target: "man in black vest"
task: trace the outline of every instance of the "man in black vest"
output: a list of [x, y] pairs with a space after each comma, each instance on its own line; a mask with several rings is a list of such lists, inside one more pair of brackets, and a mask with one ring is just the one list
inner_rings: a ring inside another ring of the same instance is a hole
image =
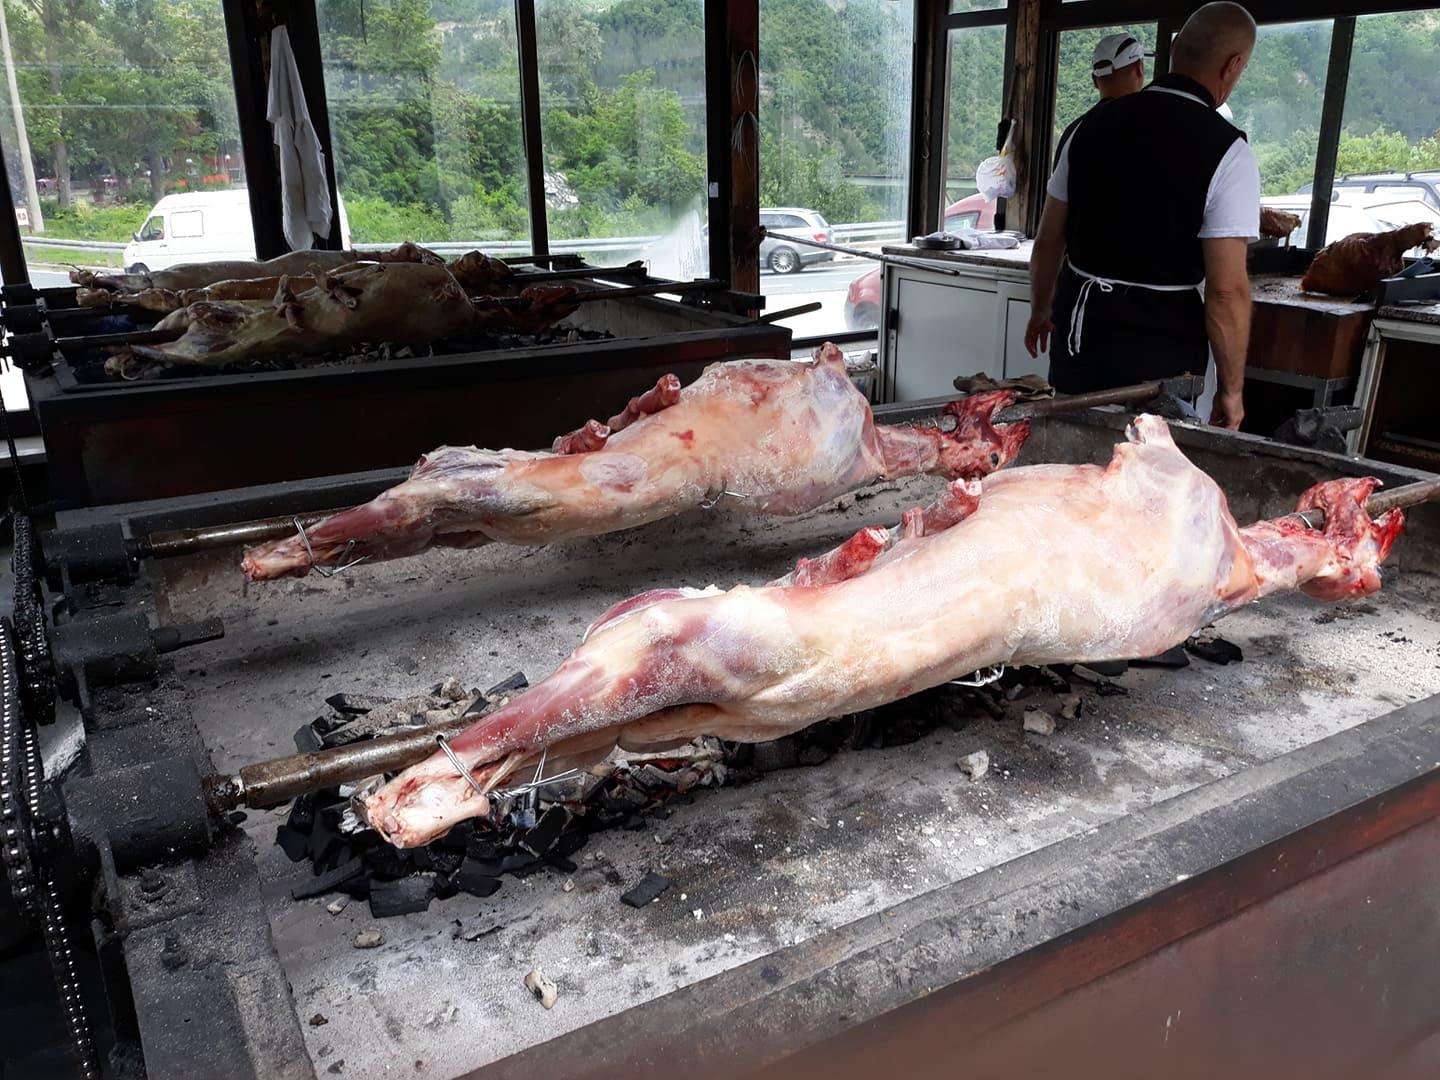
[[1170, 71], [1141, 92], [1111, 102], [1087, 115], [1063, 148], [1053, 175], [1031, 259], [1031, 318], [1025, 334], [1029, 353], [1051, 348], [1050, 382], [1061, 392], [1077, 393], [1205, 370], [1211, 352], [1217, 363], [1218, 389], [1210, 422], [1235, 430], [1243, 417], [1242, 389], [1252, 301], [1245, 260], [1248, 242], [1258, 235], [1259, 181], [1258, 164], [1243, 134], [1216, 111], [1238, 82], [1255, 44], [1255, 23], [1244, 7], [1220, 1], [1202, 6], [1186, 23], [1172, 46]]

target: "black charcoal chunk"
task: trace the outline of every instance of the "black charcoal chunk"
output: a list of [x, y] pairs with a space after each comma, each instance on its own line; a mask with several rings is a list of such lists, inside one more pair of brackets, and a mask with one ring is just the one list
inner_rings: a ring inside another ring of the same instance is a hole
[[237, 810], [226, 815], [226, 821], [233, 826], [238, 826], [248, 819], [248, 815], [246, 812]]
[[276, 842], [292, 862], [297, 862], [307, 857], [309, 853], [309, 836], [288, 825], [277, 826], [276, 837]]
[[1186, 642], [1184, 647], [1195, 656], [1210, 662], [1223, 665], [1243, 661], [1243, 652], [1239, 647], [1224, 639], [1216, 637], [1207, 639], [1192, 638]]
[[520, 841], [521, 846], [537, 856], [545, 854], [556, 842], [568, 821], [570, 814], [561, 806], [552, 806], [541, 817], [537, 823], [524, 834]]
[[544, 861], [550, 868], [566, 874], [572, 874], [578, 872], [578, 864], [563, 856], [557, 855], [552, 852], [545, 856]]
[[524, 689], [529, 686], [528, 680], [523, 672], [516, 671], [485, 691], [485, 697], [494, 697]]
[[294, 742], [298, 750], [302, 753], [317, 751], [323, 748], [324, 744], [323, 739], [312, 724], [305, 724], [298, 728], [294, 734]]
[[429, 860], [430, 868], [438, 873], [447, 875], [454, 872], [461, 864], [465, 858], [464, 852], [431, 845], [429, 849]]
[[[557, 858], [564, 858], [577, 852], [585, 846], [588, 841], [588, 835], [579, 829], [575, 829], [563, 833], [550, 848], [548, 855]], [[680, 796], [676, 799], [689, 798], [686, 796]]]
[[306, 834], [310, 832], [314, 819], [314, 801], [309, 795], [296, 798], [286, 823], [294, 830]]
[[372, 881], [369, 896], [370, 915], [377, 918], [420, 912], [427, 910], [435, 894], [435, 880], [432, 874], [417, 874], [390, 881]]
[[466, 846], [466, 854], [479, 859], [492, 860], [498, 862], [507, 853], [507, 849], [502, 845], [490, 840], [482, 839], [477, 835], [470, 839]]
[[1108, 677], [1115, 677], [1123, 674], [1128, 670], [1129, 662], [1121, 660], [1117, 661], [1105, 661], [1085, 662], [1082, 666], [1098, 675]]
[[1189, 658], [1183, 645], [1178, 645], [1160, 654], [1145, 658], [1135, 659], [1129, 662], [1138, 667], [1156, 667], [1174, 669], [1183, 668], [1189, 665]]
[[473, 821], [463, 821], [437, 840], [434, 845], [448, 850], [465, 853], [474, 834], [474, 826]]
[[791, 768], [797, 766], [799, 753], [796, 739], [786, 737], [768, 742], [759, 743], [754, 746], [752, 765], [757, 770], [762, 773]]
[[518, 877], [524, 877], [536, 872], [544, 866], [542, 862], [538, 857], [523, 853], [517, 852], [505, 857], [500, 864], [500, 872], [511, 874]]
[[379, 878], [398, 878], [413, 872], [413, 863], [408, 853], [387, 845], [380, 845], [366, 853], [366, 860], [372, 872]]
[[348, 860], [334, 869], [315, 877], [308, 881], [291, 889], [292, 899], [299, 900], [322, 895], [335, 890], [342, 884], [363, 874], [365, 869], [363, 862], [357, 857]]
[[361, 715], [381, 706], [393, 703], [397, 698], [367, 694], [345, 693], [337, 693], [326, 698], [324, 702], [337, 712], [355, 715]]
[[639, 910], [652, 902], [670, 888], [672, 880], [652, 872], [647, 874], [641, 881], [621, 897], [622, 903]]
[[817, 766], [827, 761], [831, 757], [831, 752], [821, 745], [811, 744], [800, 750], [797, 760], [800, 766]]
[[313, 863], [323, 864], [343, 841], [340, 835], [325, 819], [324, 815], [317, 814], [309, 835], [309, 853]]
[[488, 871], [492, 864], [486, 861], [466, 858], [450, 879], [458, 889], [470, 895], [483, 898], [491, 895], [501, 887], [501, 879]]

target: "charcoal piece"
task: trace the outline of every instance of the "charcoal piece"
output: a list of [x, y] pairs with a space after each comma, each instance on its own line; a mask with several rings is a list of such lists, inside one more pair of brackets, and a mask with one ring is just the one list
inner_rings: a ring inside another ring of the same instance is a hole
[[578, 872], [578, 865], [573, 861], [565, 857], [556, 855], [552, 852], [546, 855], [544, 859], [545, 864], [552, 869], [562, 873], [571, 874]]
[[430, 855], [431, 854], [429, 845], [410, 849], [412, 862], [416, 869], [427, 871], [434, 870]]
[[646, 827], [646, 820], [639, 814], [631, 814], [621, 823], [621, 828], [626, 831], [640, 831]]
[[342, 842], [340, 834], [322, 816], [317, 814], [308, 838], [309, 842], [309, 852], [311, 860], [318, 865], [325, 862]]
[[551, 806], [535, 825], [524, 834], [520, 841], [521, 846], [537, 856], [545, 854], [554, 844], [559, 837], [569, 819], [569, 814], [562, 806]]
[[507, 856], [501, 861], [499, 868], [502, 874], [508, 873], [519, 877], [523, 877], [535, 872], [542, 867], [542, 862], [538, 857], [525, 853], [518, 852]]
[[435, 899], [444, 900], [454, 896], [460, 891], [458, 887], [449, 876], [437, 876], [435, 882]]
[[506, 848], [492, 840], [482, 839], [477, 834], [466, 844], [466, 854], [481, 859], [499, 861], [507, 852]]
[[293, 739], [298, 751], [302, 753], [314, 752], [323, 748], [324, 744], [323, 739], [312, 724], [304, 724], [295, 731]]
[[459, 823], [444, 835], [434, 842], [435, 846], [464, 854], [467, 850], [474, 835], [474, 821], [467, 820]]
[[1098, 675], [1106, 677], [1115, 677], [1125, 673], [1128, 669], [1130, 662], [1122, 660], [1118, 661], [1105, 661], [1085, 662], [1082, 666]]
[[1162, 653], [1151, 657], [1135, 659], [1129, 662], [1134, 666], [1141, 667], [1156, 667], [1172, 669], [1183, 668], [1189, 666], [1189, 658], [1183, 645], [1178, 645]]
[[488, 872], [491, 864], [485, 861], [466, 858], [450, 879], [459, 890], [473, 896], [482, 898], [490, 896], [500, 888], [502, 883], [498, 875]]
[[528, 679], [522, 671], [516, 671], [485, 691], [485, 695], [490, 697], [525, 689], [529, 686]]
[[276, 842], [292, 862], [297, 862], [307, 857], [309, 853], [309, 836], [287, 824], [278, 826], [276, 832]]
[[390, 704], [400, 699], [369, 694], [337, 693], [326, 698], [324, 702], [338, 713], [357, 715], [361, 715], [381, 706]]
[[611, 793], [618, 783], [617, 777], [611, 773], [590, 786], [589, 790], [585, 792], [581, 802], [587, 805], [594, 805]]
[[337, 797], [335, 800], [323, 802], [317, 805], [316, 816], [332, 829], [339, 831], [345, 812], [350, 808], [350, 800]]
[[413, 870], [413, 863], [409, 853], [388, 845], [380, 845], [366, 854], [366, 861], [372, 872], [378, 878], [394, 879], [410, 874]]
[[335, 890], [341, 884], [364, 873], [365, 868], [361, 859], [353, 857], [331, 870], [291, 889], [292, 899], [299, 900], [322, 895]]
[[752, 765], [756, 744], [731, 741], [722, 741], [723, 760], [725, 764], [734, 767], [748, 767]]
[[1206, 639], [1192, 638], [1185, 643], [1184, 648], [1194, 655], [1204, 660], [1221, 665], [1243, 661], [1243, 651], [1237, 646], [1222, 638], [1215, 637]]
[[336, 891], [347, 895], [355, 899], [368, 899], [372, 878], [371, 872], [367, 871], [355, 877], [348, 879], [336, 886]]
[[312, 797], [307, 794], [296, 799], [287, 820], [289, 827], [301, 833], [308, 834], [312, 827], [314, 819], [314, 802]]
[[798, 762], [798, 743], [792, 736], [755, 744], [752, 765], [758, 771], [763, 773], [795, 767]]
[[462, 863], [465, 859], [465, 854], [461, 851], [456, 851], [432, 845], [428, 848], [429, 868], [440, 874], [445, 875], [453, 873]]
[[639, 910], [652, 902], [670, 888], [672, 880], [652, 872], [646, 874], [643, 879], [621, 897], [622, 903]]
[[797, 760], [800, 766], [817, 766], [829, 760], [832, 755], [831, 751], [820, 745], [810, 744], [800, 750]]
[[357, 855], [349, 843], [342, 839], [339, 843], [332, 845], [321, 862], [314, 864], [313, 868], [316, 873], [328, 873]]
[[1058, 670], [1045, 665], [1037, 669], [1039, 681], [1050, 688], [1056, 694], [1068, 694], [1073, 690], [1067, 675]]
[[1112, 696], [1128, 696], [1128, 689], [1108, 679], [1102, 678], [1096, 681], [1095, 687], [1099, 695], [1103, 697]]
[[869, 746], [877, 736], [877, 723], [873, 712], [866, 711], [856, 714], [850, 718], [851, 722], [849, 735], [846, 741], [850, 748], [856, 750]]
[[391, 881], [372, 881], [369, 896], [369, 904], [372, 917], [379, 918], [426, 911], [435, 895], [436, 887], [434, 875], [428, 874], [416, 874]]
[[238, 826], [248, 819], [248, 814], [244, 811], [237, 810], [227, 814], [225, 820], [232, 826]]

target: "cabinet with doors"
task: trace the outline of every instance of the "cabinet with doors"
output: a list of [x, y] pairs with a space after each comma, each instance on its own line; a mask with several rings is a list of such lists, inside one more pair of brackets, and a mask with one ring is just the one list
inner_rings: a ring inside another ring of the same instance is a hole
[[905, 244], [883, 250], [913, 262], [885, 265], [880, 332], [880, 396], [882, 401], [909, 401], [953, 393], [955, 377], [983, 373], [997, 379], [1048, 373], [1048, 357], [1030, 358], [1022, 343], [1030, 309], [1028, 277], [1029, 243], [1011, 251], [938, 253], [920, 251]]

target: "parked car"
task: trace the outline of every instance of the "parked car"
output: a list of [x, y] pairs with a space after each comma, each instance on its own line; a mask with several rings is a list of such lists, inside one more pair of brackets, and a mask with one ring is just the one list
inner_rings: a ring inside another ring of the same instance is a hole
[[[248, 192], [241, 188], [215, 192], [188, 192], [164, 196], [155, 204], [146, 220], [123, 251], [123, 261], [128, 271], [134, 273], [163, 269], [179, 264], [227, 259], [252, 259], [256, 257], [253, 227]], [[351, 240], [343, 200], [340, 206], [342, 245], [348, 248]]]
[[[786, 208], [761, 208], [760, 222], [765, 228], [807, 237], [826, 243], [834, 243], [834, 230], [820, 213], [812, 209]], [[806, 266], [835, 259], [835, 253], [824, 249], [803, 247], [767, 235], [760, 245], [759, 257], [761, 266], [779, 274], [797, 273]]]
[[[1261, 205], [1299, 215], [1301, 224], [1291, 236], [1291, 243], [1300, 246], [1318, 248], [1329, 242], [1357, 233], [1381, 232], [1420, 222], [1432, 222], [1436, 236], [1440, 236], [1440, 210], [1424, 199], [1381, 192], [1337, 191], [1332, 195], [1326, 235], [1312, 241], [1309, 235], [1310, 199], [1307, 194], [1262, 197]], [[1416, 249], [1409, 255], [1419, 255], [1420, 251]]]
[[[1333, 183], [1333, 191], [1343, 194], [1358, 193], [1382, 195], [1394, 199], [1421, 199], [1440, 210], [1440, 171], [1431, 170], [1419, 172], [1359, 174], [1347, 175], [1337, 178]], [[1314, 186], [1307, 184], [1298, 189], [1300, 194], [1311, 194]]]
[[[879, 326], [883, 267], [877, 266], [870, 271], [854, 279], [848, 288], [844, 311], [847, 329], [854, 331], [875, 329]], [[995, 203], [976, 193], [956, 201], [946, 208], [943, 225], [947, 233], [966, 229], [975, 230], [990, 230], [994, 228]]]

